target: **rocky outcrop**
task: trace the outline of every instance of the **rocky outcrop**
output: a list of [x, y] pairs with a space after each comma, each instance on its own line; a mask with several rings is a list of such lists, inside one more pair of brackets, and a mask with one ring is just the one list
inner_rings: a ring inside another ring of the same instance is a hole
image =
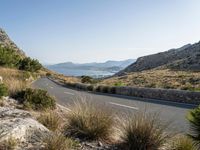
[[138, 58], [138, 60], [134, 63], [118, 73], [115, 75], [123, 75], [127, 73], [140, 71], [147, 70], [159, 67], [169, 67], [174, 69], [183, 70], [181, 69], [191, 70], [200, 71], [199, 57], [200, 53], [200, 42], [192, 45], [189, 44], [177, 49], [172, 49], [168, 51], [155, 54], [142, 57]]
[[49, 130], [41, 124], [32, 118], [30, 113], [26, 111], [12, 108], [6, 107], [0, 107], [0, 142], [4, 141], [10, 138], [10, 137], [14, 137], [18, 141], [18, 149], [25, 149], [39, 147], [37, 146], [41, 147], [41, 145], [42, 137], [47, 135], [48, 133], [49, 135]]
[[22, 56], [25, 56], [25, 53], [19, 48], [17, 46], [9, 37], [4, 30], [0, 28], [0, 46], [7, 47], [11, 48], [17, 52]]

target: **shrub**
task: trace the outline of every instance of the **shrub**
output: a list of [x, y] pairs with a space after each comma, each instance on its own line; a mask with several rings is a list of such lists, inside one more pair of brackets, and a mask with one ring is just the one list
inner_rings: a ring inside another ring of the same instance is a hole
[[94, 90], [94, 86], [92, 85], [88, 85], [87, 88], [88, 91], [93, 91]]
[[52, 76], [51, 73], [46, 73], [46, 74], [47, 77], [51, 77]]
[[17, 93], [17, 95], [15, 95], [15, 98], [19, 100], [23, 104], [25, 108], [30, 108], [36, 110], [53, 109], [55, 108], [56, 103], [54, 99], [54, 98], [51, 97], [47, 92], [47, 91], [39, 89], [34, 89], [28, 88], [22, 91]]
[[200, 106], [198, 106], [198, 107], [190, 111], [187, 117], [188, 120], [190, 124], [190, 128], [191, 132], [189, 132], [189, 136], [194, 140], [196, 145], [199, 147], [200, 147]]
[[44, 138], [44, 142], [45, 144], [43, 150], [71, 150], [73, 148], [75, 143], [71, 139], [67, 138], [60, 133], [56, 132], [57, 133], [53, 133], [47, 137]]
[[194, 147], [194, 143], [193, 142], [189, 137], [182, 135], [183, 136], [178, 136], [171, 139], [167, 144], [165, 148], [165, 150], [198, 150]]
[[16, 51], [12, 49], [7, 47], [2, 47], [0, 44], [0, 66], [11, 67], [18, 67], [19, 63], [19, 62], [21, 59], [20, 55], [16, 53]]
[[32, 72], [35, 72], [41, 69], [42, 67], [42, 65], [38, 62], [40, 61], [32, 59], [29, 57], [27, 57], [23, 59], [20, 61], [19, 69], [22, 70], [24, 70]]
[[164, 143], [167, 137], [164, 132], [165, 126], [161, 125], [159, 118], [156, 115], [152, 114], [143, 113], [139, 112], [140, 113], [133, 114], [133, 116], [127, 117], [127, 119], [120, 124], [119, 131], [121, 132], [120, 136], [121, 140], [121, 144], [120, 146], [127, 150], [158, 150]]
[[82, 76], [81, 78], [81, 82], [84, 83], [92, 83], [93, 82], [93, 78], [89, 76]]
[[124, 83], [120, 81], [116, 82], [115, 81], [114, 86], [124, 86]]
[[[82, 100], [76, 102], [71, 106], [71, 110], [67, 116], [67, 122], [65, 128], [66, 135], [67, 135], [79, 138], [85, 140], [109, 140], [113, 130], [113, 126], [114, 122], [112, 113], [108, 111], [109, 110], [104, 107], [102, 107], [96, 106], [90, 102], [87, 102]], [[103, 110], [101, 109], [104, 108]]]
[[50, 130], [53, 131], [59, 130], [60, 128], [61, 123], [61, 119], [59, 115], [56, 113], [52, 111], [48, 112], [50, 111], [45, 112], [45, 113], [40, 115], [37, 119], [38, 121]]
[[2, 98], [2, 96], [7, 96], [8, 94], [8, 88], [4, 85], [6, 84], [0, 84], [0, 98]]

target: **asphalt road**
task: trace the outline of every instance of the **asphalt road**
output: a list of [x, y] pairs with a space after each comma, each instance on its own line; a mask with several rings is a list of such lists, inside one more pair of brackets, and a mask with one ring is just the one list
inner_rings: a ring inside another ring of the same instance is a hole
[[75, 100], [82, 98], [89, 100], [99, 105], [99, 107], [103, 107], [107, 106], [112, 109], [115, 113], [123, 114], [125, 113], [130, 114], [139, 111], [153, 112], [158, 113], [160, 117], [163, 121], [169, 123], [170, 121], [170, 126], [169, 130], [180, 132], [188, 132], [189, 130], [189, 126], [187, 121], [185, 117], [188, 111], [197, 106], [187, 104], [177, 103], [159, 100], [145, 99], [126, 96], [107, 94], [94, 93], [90, 92], [80, 91], [64, 87], [46, 78], [41, 78], [33, 83], [33, 87], [47, 90], [52, 96], [54, 96], [59, 104], [68, 107]]

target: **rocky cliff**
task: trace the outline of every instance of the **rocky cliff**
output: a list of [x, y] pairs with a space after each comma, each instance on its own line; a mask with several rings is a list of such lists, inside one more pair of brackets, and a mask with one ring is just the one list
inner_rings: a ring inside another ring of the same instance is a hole
[[25, 56], [25, 53], [19, 48], [17, 46], [9, 37], [6, 33], [1, 27], [0, 29], [0, 45], [4, 47], [8, 47], [13, 49], [14, 50], [15, 50], [20, 54], [23, 56]]
[[159, 67], [166, 67], [171, 69], [184, 70], [191, 70], [200, 71], [200, 41], [199, 43], [192, 44], [194, 45], [189, 44], [177, 49], [173, 49], [163, 52], [155, 54], [142, 57], [138, 58], [137, 61], [115, 75], [123, 75], [127, 73], [140, 71], [147, 70]]

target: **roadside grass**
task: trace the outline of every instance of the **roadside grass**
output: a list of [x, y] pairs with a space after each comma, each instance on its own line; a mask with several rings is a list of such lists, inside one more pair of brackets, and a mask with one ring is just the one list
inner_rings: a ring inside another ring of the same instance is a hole
[[156, 114], [148, 114], [145, 112], [138, 112], [124, 118], [120, 118], [120, 124], [118, 128], [119, 138], [120, 136], [120, 142], [119, 147], [124, 149], [125, 150], [159, 150], [160, 147], [162, 147], [170, 135], [165, 132], [167, 125], [163, 125], [160, 120], [158, 115]]
[[170, 139], [168, 143], [166, 144], [165, 149], [166, 150], [198, 150], [195, 146], [193, 141], [192, 140], [192, 139], [187, 136], [183, 135], [178, 135]]
[[27, 80], [26, 82], [27, 73], [25, 71], [21, 71], [14, 69], [0, 67], [0, 76], [4, 77], [3, 78], [3, 83], [7, 86], [9, 91], [9, 95], [13, 95], [19, 91], [23, 90], [24, 89], [28, 86], [29, 86], [29, 82]]
[[37, 119], [38, 121], [50, 130], [55, 132], [56, 131], [60, 130], [61, 128], [61, 122], [62, 124], [61, 120], [62, 121], [59, 115], [55, 111], [49, 110], [47, 110], [41, 114]]
[[75, 146], [76, 148], [76, 142], [69, 138], [67, 138], [62, 134], [58, 132], [55, 132], [51, 134], [44, 138], [43, 143], [44, 143], [44, 147], [43, 150], [72, 150]]
[[109, 141], [111, 140], [111, 136], [113, 132], [114, 121], [114, 117], [112, 113], [109, 109], [104, 106], [101, 107], [94, 104], [90, 102], [86, 102], [84, 99], [80, 99], [82, 100], [76, 101], [69, 107], [71, 111], [67, 114], [67, 122], [65, 126], [64, 131], [67, 136], [70, 136], [84, 140], [96, 140]]

